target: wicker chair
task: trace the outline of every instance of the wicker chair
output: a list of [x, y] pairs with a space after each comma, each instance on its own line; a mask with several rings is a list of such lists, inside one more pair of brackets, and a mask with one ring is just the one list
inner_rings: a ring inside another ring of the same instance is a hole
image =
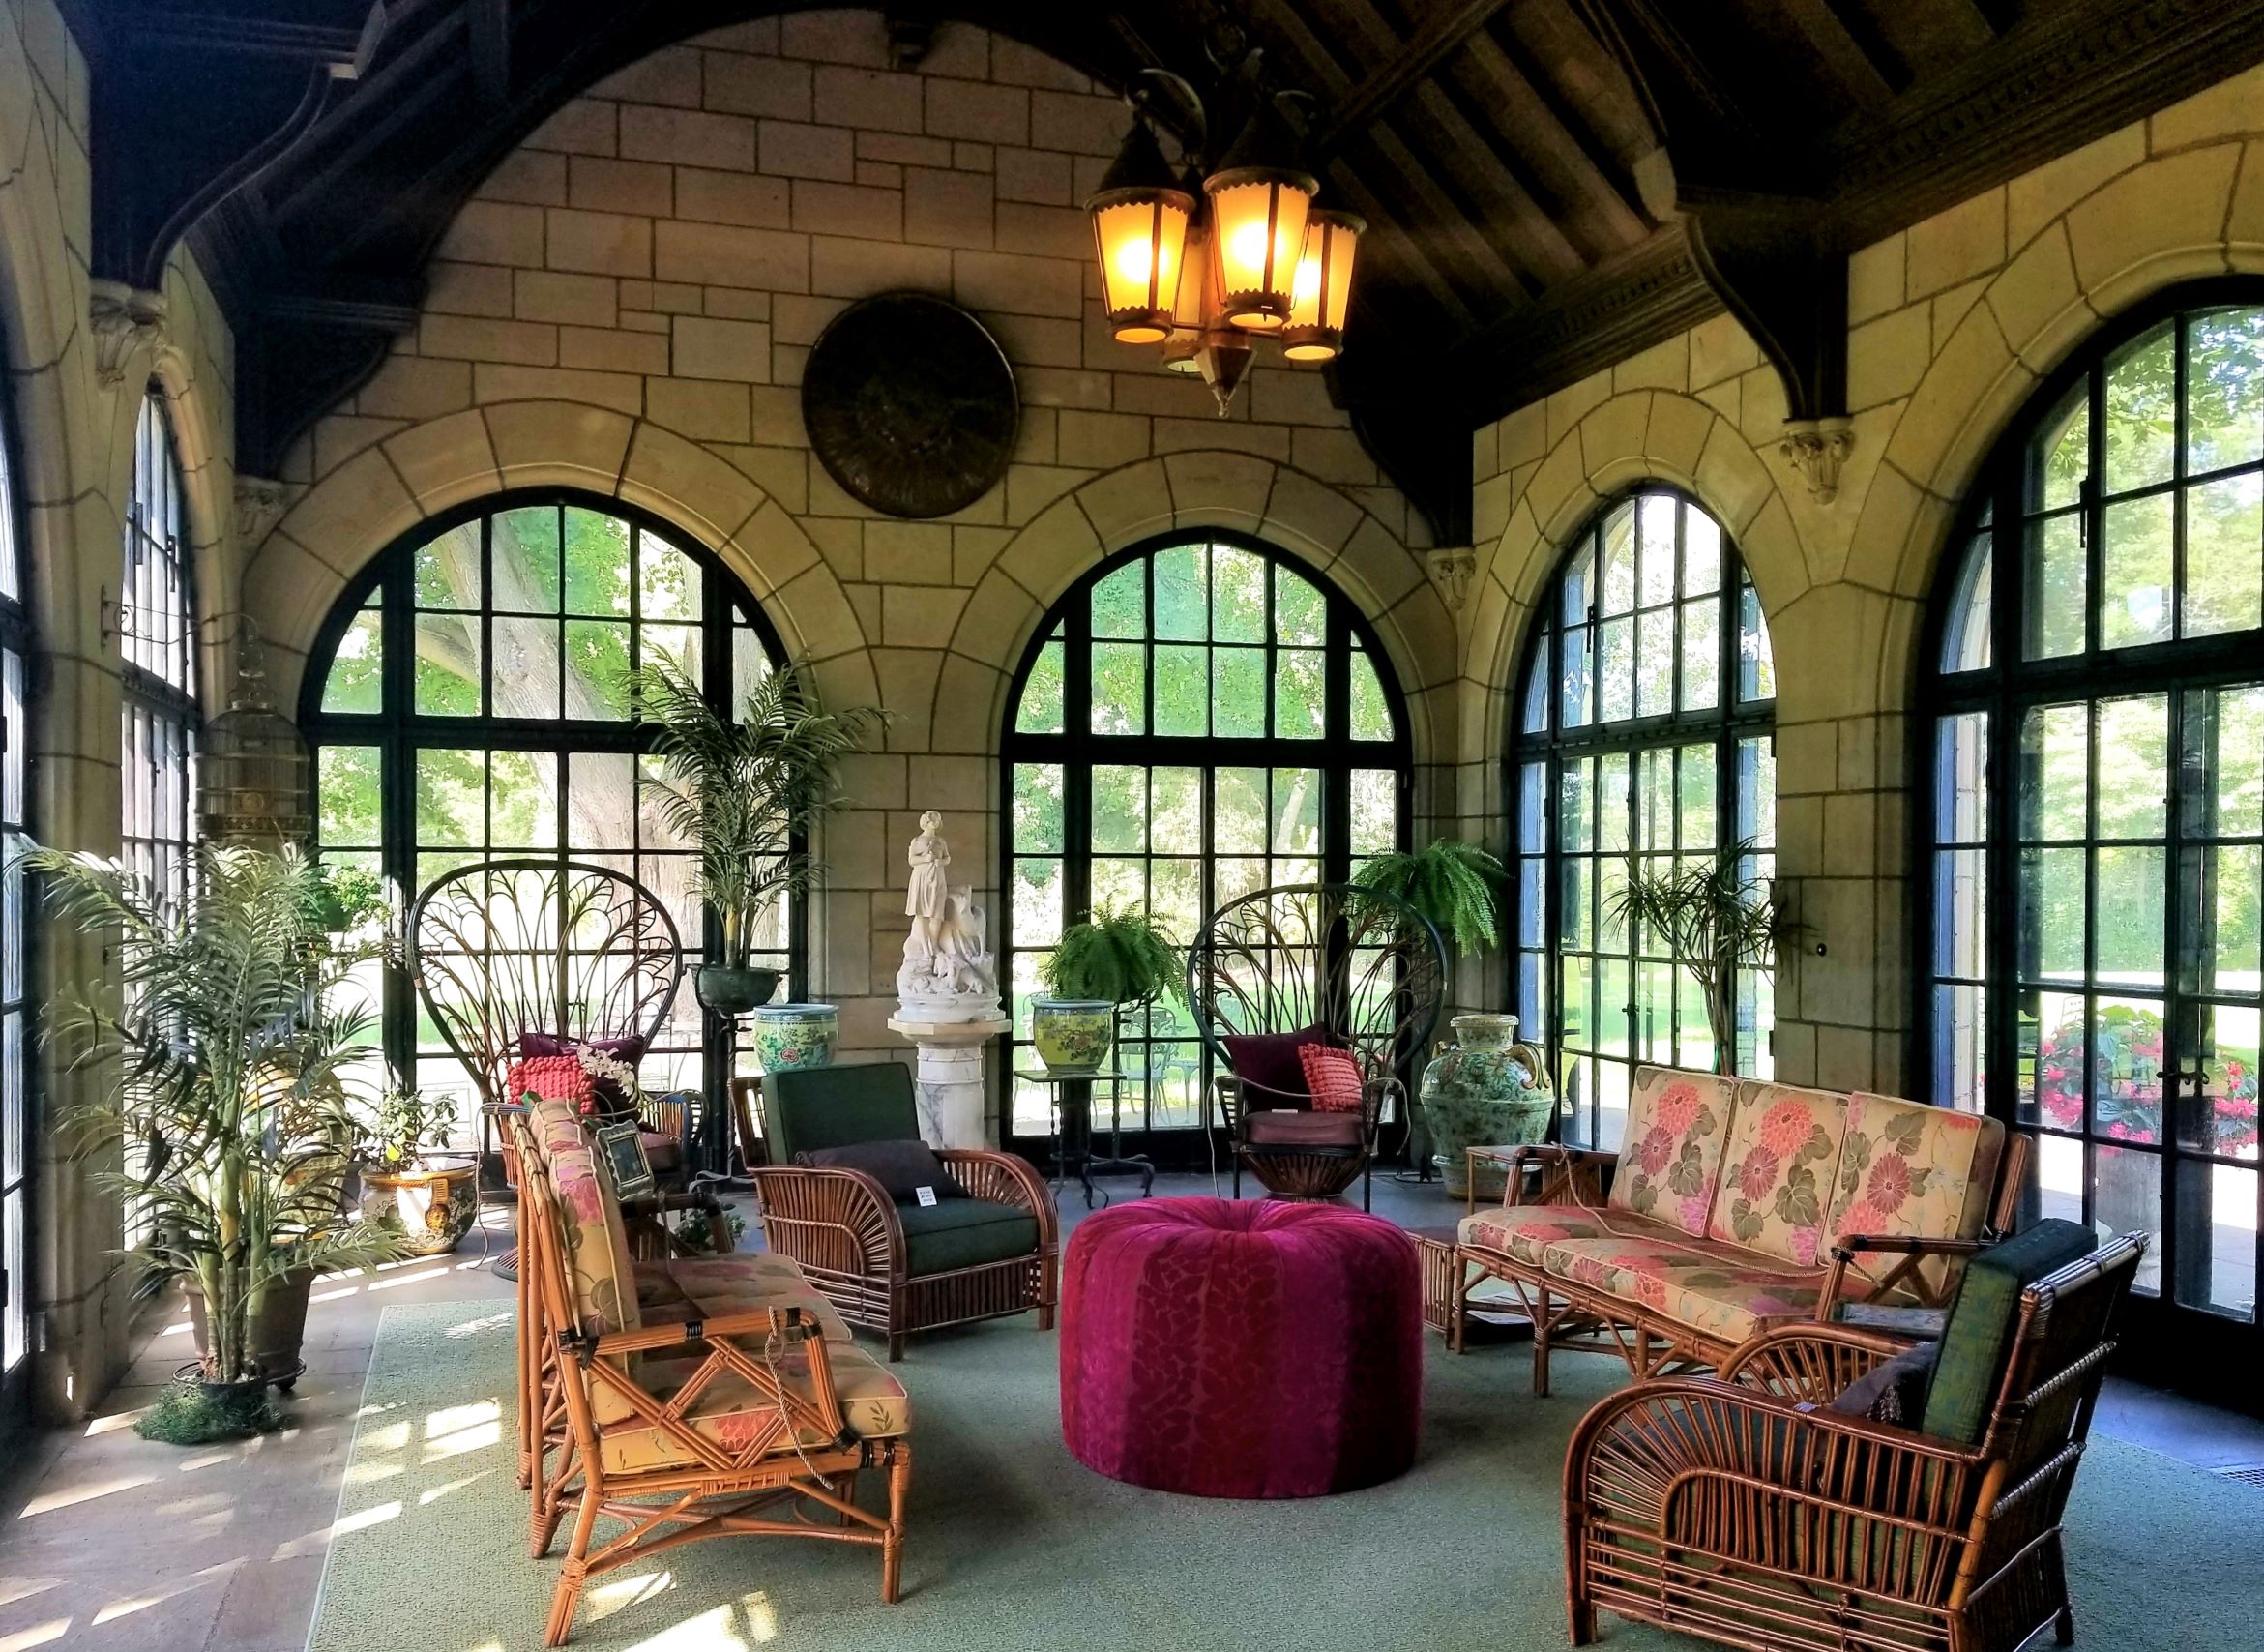
[[1895, 1648], [1901, 1652], [2011, 1652], [2048, 1627], [2064, 1646], [2073, 1639], [2060, 1528], [2124, 1301], [2145, 1246], [2144, 1235], [2127, 1235], [2022, 1289], [2001, 1354], [1966, 1392], [1980, 1430], [1972, 1443], [1822, 1408], [1855, 1379], [1910, 1344], [1876, 1332], [1821, 1324], [1779, 1328], [1756, 1337], [1722, 1363], [1719, 1377], [1642, 1381], [1599, 1403], [1577, 1427], [1564, 1468], [1568, 1603], [1574, 1644], [1595, 1640], [1597, 1608], [1742, 1647]]
[[[1339, 1196], [1364, 1174], [1363, 1206], [1369, 1202], [1377, 1134], [1387, 1103], [1408, 1106], [1399, 1066], [1426, 1047], [1445, 995], [1447, 960], [1439, 935], [1427, 919], [1395, 898], [1344, 884], [1275, 886], [1239, 899], [1215, 913], [1188, 954], [1188, 995], [1198, 1032], [1220, 1065], [1212, 1084], [1229, 1138], [1236, 1198], [1245, 1166], [1277, 1197], [1316, 1199]], [[1250, 1035], [1293, 1035], [1314, 1029], [1329, 1046], [1350, 1051], [1360, 1068], [1362, 1099], [1358, 1113], [1318, 1112], [1304, 1088], [1270, 1086], [1238, 1067], [1227, 1041]]]
[[906, 1334], [1036, 1310], [1040, 1331], [1051, 1331], [1058, 1295], [1058, 1216], [1044, 1181], [1035, 1168], [1015, 1155], [982, 1149], [941, 1149], [936, 1155], [971, 1196], [927, 1207], [894, 1201], [877, 1180], [856, 1169], [809, 1167], [795, 1163], [798, 1155], [863, 1142], [912, 1139], [920, 1135], [911, 1072], [899, 1063], [884, 1062], [771, 1074], [763, 1079], [764, 1145], [771, 1163], [750, 1168], [769, 1249], [794, 1259], [846, 1319], [885, 1335], [890, 1362], [899, 1360]]
[[[511, 1118], [530, 1161], [523, 1188], [523, 1242], [541, 1324], [556, 1346], [550, 1369], [565, 1430], [536, 1468], [529, 1549], [545, 1556], [566, 1515], [573, 1516], [568, 1550], [545, 1625], [544, 1645], [564, 1644], [589, 1579], [683, 1543], [749, 1533], [813, 1537], [879, 1548], [883, 1603], [897, 1600], [910, 1467], [909, 1401], [900, 1384], [852, 1342], [816, 1298], [646, 1326], [626, 1270], [623, 1233], [608, 1195], [570, 1204], [536, 1159], [523, 1118]], [[867, 1467], [887, 1472], [886, 1516], [857, 1505], [857, 1477]], [[599, 1542], [601, 1517], [626, 1528]]]

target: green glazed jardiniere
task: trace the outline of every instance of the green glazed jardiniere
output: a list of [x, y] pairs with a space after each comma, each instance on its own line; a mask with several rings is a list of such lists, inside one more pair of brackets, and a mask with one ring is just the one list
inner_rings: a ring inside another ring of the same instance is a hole
[[1111, 1001], [1040, 998], [1032, 1002], [1032, 1041], [1041, 1059], [1051, 1074], [1090, 1073], [1101, 1068], [1107, 1058], [1114, 1036], [1116, 1007]]
[[752, 1047], [763, 1073], [824, 1067], [832, 1064], [840, 1027], [837, 1006], [819, 1003], [767, 1005], [753, 1011]]
[[[1461, 1015], [1451, 1021], [1457, 1043], [1426, 1067], [1419, 1095], [1448, 1194], [1459, 1198], [1468, 1196], [1468, 1148], [1475, 1145], [1531, 1145], [1544, 1140], [1555, 1099], [1529, 1069], [1525, 1052], [1515, 1045], [1516, 1017], [1505, 1015]], [[1499, 1197], [1503, 1187], [1501, 1172], [1481, 1170], [1479, 1193], [1485, 1197]]]

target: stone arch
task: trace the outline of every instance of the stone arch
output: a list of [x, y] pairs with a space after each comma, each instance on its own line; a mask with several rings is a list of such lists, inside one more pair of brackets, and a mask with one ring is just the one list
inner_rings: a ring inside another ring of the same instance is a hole
[[[1988, 281], [1977, 302], [1932, 358], [1895, 426], [1858, 521], [1846, 578], [1884, 604], [1876, 693], [1882, 708], [1906, 705], [1916, 680], [1921, 619], [1974, 481], [1990, 453], [2040, 385], [2104, 322], [2156, 294], [2186, 281], [2229, 274], [2264, 274], [2264, 190], [2242, 164], [2244, 146], [2220, 134], [2142, 158], [2100, 180], [2037, 227]], [[2239, 130], [2238, 110], [2227, 103], [2223, 133]]]
[[863, 629], [838, 578], [796, 520], [743, 472], [706, 449], [654, 423], [598, 406], [552, 399], [493, 403], [430, 419], [392, 433], [335, 467], [301, 495], [258, 546], [248, 548], [244, 600], [272, 644], [271, 673], [283, 703], [293, 703], [309, 648], [348, 580], [374, 555], [424, 519], [474, 499], [531, 487], [569, 487], [641, 506], [715, 552], [761, 604], [790, 654], [810, 660], [823, 693], [871, 699], [877, 686]]
[[1466, 761], [1490, 762], [1506, 745], [1515, 672], [1536, 605], [1571, 542], [1607, 498], [1643, 483], [1662, 483], [1682, 489], [1708, 509], [1736, 544], [1771, 624], [1810, 591], [1813, 581], [1799, 529], [1774, 471], [1732, 421], [1696, 398], [1662, 388], [1622, 392], [1596, 404], [1557, 440], [1532, 472], [1498, 540], [1482, 550], [1464, 669], [1482, 703], [1468, 729], [1476, 743], [1463, 753]]
[[1202, 528], [1232, 528], [1282, 550], [1333, 581], [1373, 625], [1407, 703], [1417, 767], [1448, 761], [1452, 753], [1454, 621], [1412, 552], [1358, 501], [1303, 472], [1252, 455], [1225, 450], [1196, 450], [1145, 459], [1092, 478], [1056, 500], [1014, 534], [980, 580], [963, 610], [939, 677], [933, 739], [934, 751], [985, 755], [996, 752], [1012, 677], [1045, 615], [1084, 572], [1110, 554], [1161, 533]]

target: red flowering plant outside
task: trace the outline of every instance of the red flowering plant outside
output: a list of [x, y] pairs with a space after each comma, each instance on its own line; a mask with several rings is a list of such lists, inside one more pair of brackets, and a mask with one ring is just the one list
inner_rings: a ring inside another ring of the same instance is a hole
[[[2092, 1043], [2094, 1108], [2099, 1133], [2111, 1139], [2143, 1142], [2163, 1141], [2163, 1029], [2158, 1014], [2118, 1004], [2102, 1007]], [[2045, 1122], [2059, 1129], [2080, 1131], [2084, 1123], [2084, 1028], [2081, 1019], [2071, 1019], [2046, 1038], [2039, 1048], [2036, 1066], [2036, 1101]], [[2208, 1066], [2216, 1152], [2236, 1154], [2257, 1144], [2258, 1083], [2255, 1052], [2235, 1052]]]

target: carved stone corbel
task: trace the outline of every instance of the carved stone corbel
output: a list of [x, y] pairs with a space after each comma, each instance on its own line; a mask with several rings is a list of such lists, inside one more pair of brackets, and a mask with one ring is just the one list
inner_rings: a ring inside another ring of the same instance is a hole
[[1476, 571], [1476, 555], [1474, 547], [1450, 547], [1431, 548], [1425, 553], [1429, 576], [1450, 611], [1459, 613], [1465, 605]]
[[123, 383], [130, 364], [141, 351], [154, 354], [170, 346], [166, 300], [161, 293], [132, 288], [121, 282], [98, 280], [89, 284], [89, 320], [98, 382], [107, 389]]
[[1830, 505], [1837, 496], [1843, 463], [1853, 446], [1852, 423], [1845, 415], [1814, 419], [1787, 420], [1779, 445], [1779, 454], [1799, 472], [1812, 499], [1820, 505]]
[[248, 551], [259, 546], [279, 521], [292, 501], [293, 489], [289, 484], [270, 478], [240, 474], [235, 481], [234, 503], [234, 525], [239, 546]]

